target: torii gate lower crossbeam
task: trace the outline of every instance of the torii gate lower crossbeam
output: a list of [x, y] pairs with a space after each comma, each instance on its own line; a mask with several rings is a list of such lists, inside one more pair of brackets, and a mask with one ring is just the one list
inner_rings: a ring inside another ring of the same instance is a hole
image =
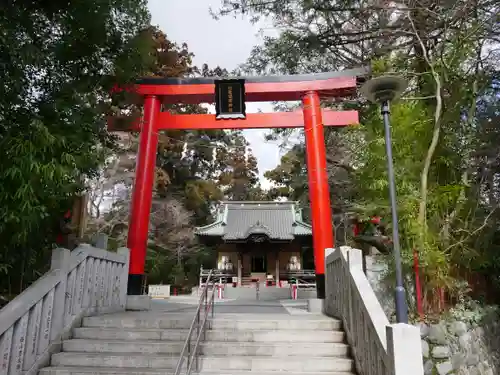
[[294, 112], [263, 114], [248, 114], [245, 118], [217, 120], [214, 115], [176, 115], [161, 111], [162, 104], [183, 103], [189, 104], [210, 103], [215, 102], [215, 87], [218, 79], [210, 78], [183, 79], [173, 78], [148, 78], [140, 80], [131, 90], [144, 98], [144, 112], [142, 118], [125, 124], [115, 119], [109, 119], [109, 131], [140, 131], [139, 146], [136, 167], [136, 176], [133, 193], [127, 245], [131, 249], [128, 289], [128, 295], [141, 295], [144, 278], [144, 273], [158, 140], [158, 132], [164, 129], [231, 129], [304, 127], [312, 221], [313, 241], [317, 294], [318, 299], [325, 299], [325, 249], [334, 247], [334, 236], [326, 162], [326, 152], [323, 126], [346, 126], [358, 123], [358, 113], [354, 111], [322, 111], [320, 105], [321, 95], [329, 98], [349, 96], [356, 92], [358, 77], [366, 75], [366, 69], [355, 69], [340, 72], [302, 75], [261, 77], [244, 78], [244, 100], [257, 102], [262, 101], [288, 101], [301, 100], [303, 105], [302, 113]]

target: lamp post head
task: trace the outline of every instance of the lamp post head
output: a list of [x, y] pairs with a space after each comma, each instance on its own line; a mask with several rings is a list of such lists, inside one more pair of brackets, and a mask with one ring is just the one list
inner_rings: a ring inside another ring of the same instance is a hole
[[399, 98], [403, 91], [407, 88], [407, 84], [406, 80], [399, 76], [393, 75], [387, 75], [374, 78], [364, 83], [360, 90], [361, 94], [366, 97], [369, 101], [380, 104], [387, 101], [391, 101]]

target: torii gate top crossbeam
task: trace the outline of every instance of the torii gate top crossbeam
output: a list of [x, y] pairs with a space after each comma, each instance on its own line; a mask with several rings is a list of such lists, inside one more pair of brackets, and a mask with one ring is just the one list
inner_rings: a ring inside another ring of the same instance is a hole
[[[341, 97], [351, 95], [355, 93], [359, 78], [367, 75], [369, 71], [365, 67], [337, 72], [281, 76], [269, 76], [240, 78], [245, 80], [245, 101], [250, 102], [277, 101], [293, 101], [300, 100], [308, 92], [314, 91], [325, 97]], [[188, 104], [213, 103], [215, 81], [221, 78], [161, 78], [154, 77], [150, 78], [144, 78], [137, 81], [133, 91], [141, 96], [152, 95], [160, 96], [165, 104], [183, 103]]]

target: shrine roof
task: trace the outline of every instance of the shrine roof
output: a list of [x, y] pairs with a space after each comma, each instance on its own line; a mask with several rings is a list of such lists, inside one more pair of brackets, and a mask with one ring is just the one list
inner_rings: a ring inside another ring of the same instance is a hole
[[302, 212], [297, 202], [252, 201], [224, 201], [221, 205], [218, 211], [217, 218], [215, 222], [206, 226], [196, 228], [195, 233], [199, 236], [221, 237], [225, 241], [231, 241], [246, 240], [253, 236], [260, 236], [265, 235], [271, 240], [292, 240], [298, 236], [312, 236], [312, 227], [303, 221]]

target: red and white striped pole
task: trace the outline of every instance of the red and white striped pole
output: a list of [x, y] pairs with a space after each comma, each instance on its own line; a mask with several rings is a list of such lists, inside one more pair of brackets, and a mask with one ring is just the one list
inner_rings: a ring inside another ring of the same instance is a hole
[[298, 295], [297, 290], [297, 286], [296, 284], [292, 284], [291, 287], [291, 296], [293, 300], [297, 300]]
[[223, 299], [223, 286], [222, 284], [218, 284], [217, 286], [218, 290], [218, 299]]

